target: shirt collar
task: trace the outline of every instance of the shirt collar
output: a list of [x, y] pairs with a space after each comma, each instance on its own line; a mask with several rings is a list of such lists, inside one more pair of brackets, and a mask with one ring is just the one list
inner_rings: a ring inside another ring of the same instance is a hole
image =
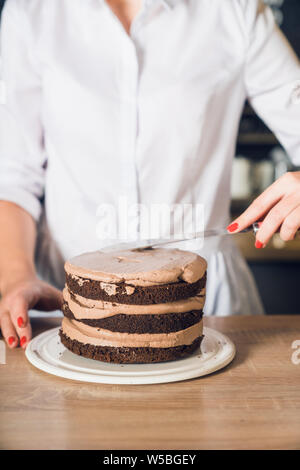
[[[144, 0], [146, 5], [146, 7], [151, 5], [152, 4], [157, 3], [161, 3], [164, 7], [168, 9], [172, 9], [180, 0]], [[100, 3], [102, 4], [106, 1], [104, 0], [98, 0], [99, 2]]]
[[161, 2], [162, 3], [168, 7], [168, 8], [172, 8], [175, 7], [176, 4], [179, 3], [180, 0], [160, 0]]
[[165, 7], [169, 9], [174, 7], [178, 0], [144, 0], [146, 4], [146, 6], [156, 3], [160, 3]]

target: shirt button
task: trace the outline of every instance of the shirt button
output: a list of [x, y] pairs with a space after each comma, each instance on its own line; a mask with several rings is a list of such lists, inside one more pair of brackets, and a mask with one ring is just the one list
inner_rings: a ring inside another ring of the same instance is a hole
[[6, 86], [4, 81], [0, 79], [0, 105], [5, 105], [6, 103]]
[[293, 104], [299, 104], [300, 106], [300, 80], [295, 83], [292, 94], [292, 100]]

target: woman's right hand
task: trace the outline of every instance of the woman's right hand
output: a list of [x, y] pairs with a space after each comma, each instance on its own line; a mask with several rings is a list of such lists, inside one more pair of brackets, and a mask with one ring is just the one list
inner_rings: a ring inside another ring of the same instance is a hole
[[3, 336], [7, 344], [10, 348], [14, 348], [19, 345], [24, 349], [28, 343], [32, 336], [32, 332], [28, 314], [29, 310], [35, 308], [44, 311], [49, 311], [61, 309], [63, 300], [61, 291], [42, 281], [34, 277], [24, 280], [15, 282], [11, 284], [6, 288], [2, 290], [2, 297], [0, 303], [0, 327]]

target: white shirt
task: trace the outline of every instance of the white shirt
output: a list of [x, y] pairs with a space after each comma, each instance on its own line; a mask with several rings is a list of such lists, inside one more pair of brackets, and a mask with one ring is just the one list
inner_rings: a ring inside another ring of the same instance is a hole
[[[0, 198], [15, 202], [28, 211], [36, 220], [40, 219], [43, 209], [41, 198], [45, 194], [45, 214], [42, 218], [38, 260], [44, 274], [59, 286], [63, 285], [63, 260], [78, 253], [97, 249], [107, 243], [100, 240], [97, 230], [100, 204], [117, 205], [122, 196], [130, 203], [204, 204], [205, 228], [226, 227], [229, 221], [231, 171], [239, 122], [245, 100], [248, 96], [254, 108], [273, 130], [295, 163], [300, 165], [300, 107], [295, 98], [295, 90], [300, 79], [300, 68], [296, 57], [275, 24], [271, 11], [256, 0], [148, 0], [131, 26], [130, 36], [103, 0], [7, 0], [3, 13], [1, 32], [2, 74], [6, 96], [0, 111], [1, 134], [0, 151]], [[229, 237], [207, 240], [200, 251], [209, 261], [206, 314], [261, 314], [262, 308], [253, 281], [246, 266]], [[188, 242], [183, 248], [198, 250], [197, 242]]]

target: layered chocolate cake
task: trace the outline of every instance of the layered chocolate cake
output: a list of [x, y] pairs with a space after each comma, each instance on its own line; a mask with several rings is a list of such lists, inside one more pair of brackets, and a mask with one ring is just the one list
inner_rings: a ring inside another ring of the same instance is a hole
[[207, 262], [197, 254], [176, 249], [153, 249], [141, 251], [122, 251], [109, 253], [101, 251], [83, 254], [65, 263], [66, 281], [63, 310], [64, 316], [60, 333], [61, 341], [70, 351], [85, 357], [107, 362], [124, 363], [143, 363], [169, 361], [185, 357], [199, 348], [202, 338], [202, 318], [205, 299], [206, 271]]

